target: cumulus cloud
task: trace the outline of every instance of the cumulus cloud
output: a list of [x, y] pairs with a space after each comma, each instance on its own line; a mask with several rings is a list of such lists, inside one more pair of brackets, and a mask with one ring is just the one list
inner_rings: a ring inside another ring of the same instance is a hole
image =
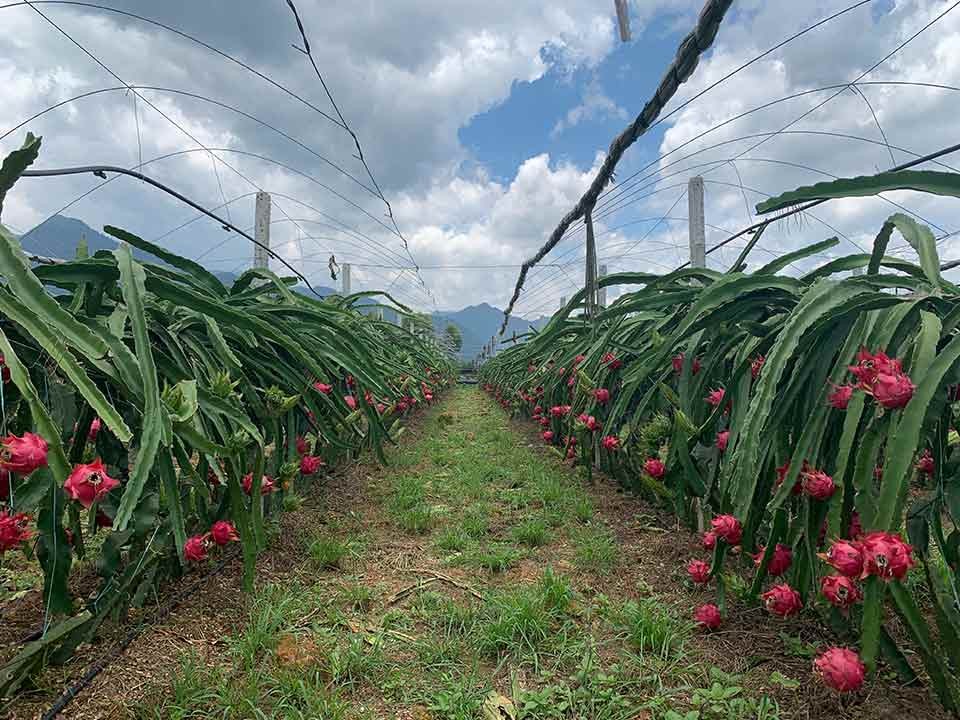
[[[310, 270], [314, 255], [334, 250], [347, 259], [411, 265], [395, 233], [347, 134], [319, 113], [337, 117], [305, 58], [289, 46], [300, 38], [284, 4], [238, 2], [226, 14], [218, 4], [172, 0], [161, 5], [145, 0], [119, 0], [116, 9], [150, 17], [190, 33], [279, 79], [319, 112], [182, 37], [127, 15], [80, 7], [43, 6], [42, 11], [119, 75], [122, 82], [101, 68], [28, 6], [0, 10], [5, 31], [0, 38], [0, 80], [6, 90], [0, 112], [0, 133], [47, 106], [82, 93], [113, 87], [49, 113], [0, 141], [0, 154], [18, 147], [26, 128], [45, 136], [40, 166], [104, 163], [134, 166], [143, 158], [147, 171], [208, 205], [220, 206], [237, 218], [252, 218], [252, 193], [261, 187], [275, 193], [273, 240], [284, 256]], [[475, 192], [486, 198], [497, 192], [477, 177], [459, 177], [466, 155], [457, 134], [472, 118], [506, 100], [515, 81], [535, 81], [552, 68], [595, 68], [614, 46], [612, 13], [589, 0], [563, 0], [546, 7], [534, 0], [458, 3], [424, 0], [355, 4], [300, 0], [297, 4], [309, 33], [316, 60], [341, 110], [359, 137], [376, 179], [388, 196]], [[171, 236], [165, 233], [192, 215], [162, 196], [121, 178], [105, 185], [67, 211], [95, 226], [111, 221], [150, 238], [161, 236], [170, 247], [230, 270], [250, 253], [243, 241], [225, 238], [215, 223], [200, 221]], [[91, 177], [77, 176], [47, 181], [26, 180], [6, 205], [4, 221], [26, 229], [101, 182]], [[412, 236], [430, 235], [418, 225], [436, 226], [431, 208], [425, 208], [403, 228]], [[202, 98], [229, 105], [285, 131], [296, 144], [247, 117]], [[199, 97], [162, 89], [140, 89], [141, 100], [121, 87], [124, 83], [183, 91]], [[216, 151], [211, 158], [191, 137]], [[166, 120], [151, 104], [182, 128]]]
[[618, 105], [609, 97], [605, 94], [598, 80], [595, 76], [584, 88], [580, 103], [569, 110], [564, 117], [557, 121], [551, 132], [551, 138], [556, 139], [565, 131], [582, 123], [601, 119], [616, 118], [624, 120], [628, 117], [627, 111]]
[[[602, 91], [606, 59], [616, 44], [612, 4], [588, 0], [490, 0], [478, 4], [436, 0], [342, 3], [299, 1], [323, 76], [355, 131], [440, 308], [477, 302], [506, 303], [517, 273], [517, 265], [536, 249], [588, 185], [593, 171], [537, 154], [503, 177], [494, 177], [461, 146], [458, 133], [473, 117], [506, 101], [517, 81], [534, 81], [552, 70], [587, 70], [581, 101], [556, 124], [554, 137], [591, 120], [633, 114], [647, 98], [638, 90], [635, 105], [622, 110]], [[134, 166], [142, 153], [149, 172], [212, 207], [225, 203], [237, 224], [252, 225], [254, 192], [261, 186], [275, 194], [273, 245], [313, 280], [330, 284], [325, 265], [330, 254], [355, 265], [354, 287], [388, 287], [419, 308], [432, 307], [378, 198], [361, 186], [370, 184], [346, 133], [314, 110], [182, 38], [129, 17], [74, 7], [41, 7], [129, 83], [183, 90], [234, 106], [286, 132], [297, 144], [240, 114], [199, 99], [160, 90], [139, 91], [204, 145], [220, 148], [213, 158], [141, 100], [121, 89], [75, 102], [30, 123], [29, 129], [45, 136], [40, 166], [104, 163]], [[612, 270], [668, 270], [687, 258], [685, 181], [697, 173], [707, 180], [708, 244], [747, 224], [752, 206], [765, 196], [834, 176], [870, 173], [891, 163], [877, 126], [882, 126], [897, 162], [948, 145], [959, 96], [946, 88], [861, 84], [864, 97], [842, 87], [948, 6], [932, 0], [901, 0], [855, 10], [768, 57], [667, 119], [660, 134], [641, 140], [623, 159], [616, 183], [595, 212], [601, 257]], [[289, 46], [300, 39], [282, 3], [237, 2], [227, 14], [217, 2], [118, 0], [115, 6], [184, 28], [279, 79], [323, 112], [336, 115], [302, 55]], [[80, 93], [119, 84], [26, 6], [0, 10], [5, 32], [0, 35], [0, 134], [36, 111]], [[92, 225], [117, 224], [225, 271], [249, 266], [250, 246], [205, 219], [167, 235], [193, 213], [136, 183], [114, 180], [67, 211]], [[885, 216], [904, 206], [945, 234], [960, 227], [960, 217], [950, 201], [905, 192], [828, 204], [798, 223], [770, 229], [750, 258], [755, 265], [809, 242], [837, 234], [842, 243], [832, 254], [867, 246]], [[689, 84], [682, 86], [673, 108], [792, 31], [842, 8], [842, 0], [738, 2]], [[960, 86], [960, 10], [947, 17], [864, 79], [871, 82], [909, 80]], [[530, 277], [520, 308], [532, 314], [550, 309], [582, 281], [582, 228], [576, 229]], [[24, 181], [5, 203], [4, 221], [24, 230], [102, 181], [78, 177]], [[655, 18], [693, 22], [700, 0], [634, 0], [632, 7], [634, 36]], [[812, 92], [698, 135], [774, 98], [836, 84], [841, 92], [823, 108], [792, 122], [837, 90]], [[736, 256], [734, 248], [709, 256], [711, 265], [724, 268]], [[26, 128], [0, 140], [0, 154], [17, 147]], [[940, 244], [946, 258], [960, 256], [950, 237]], [[432, 269], [439, 266], [482, 266], [484, 270]], [[607, 148], [610, 137], [596, 137], [596, 148]], [[787, 131], [751, 148], [785, 126]]]
[[[950, 89], [889, 84], [904, 81], [957, 85], [960, 63], [954, 50], [960, 42], [960, 13], [951, 13], [866, 76], [856, 92], [845, 86], [948, 7], [947, 3], [909, 0], [881, 8], [864, 7], [832, 22], [757, 63], [670, 117], [654, 154], [630, 151], [618, 175], [623, 179], [639, 174], [627, 184], [643, 199], [607, 217], [609, 221], [637, 216], [651, 219], [639, 224], [645, 255], [617, 258], [617, 269], [657, 269], [655, 262], [672, 267], [686, 259], [686, 180], [697, 173], [705, 178], [708, 246], [756, 220], [751, 209], [770, 195], [835, 177], [870, 174], [891, 166], [891, 151], [897, 164], [953, 143], [949, 131], [960, 97]], [[897, 192], [878, 197], [831, 202], [802, 217], [770, 227], [749, 260], [754, 267], [803, 245], [834, 236], [841, 242], [835, 249], [791, 268], [794, 273], [831, 257], [867, 249], [886, 216], [903, 211], [930, 225], [939, 237], [960, 228], [960, 214], [952, 201], [912, 192]], [[713, 51], [701, 62], [691, 83], [680, 88], [674, 108], [779, 40], [787, 27], [794, 31], [842, 8], [842, 2], [790, 3], [754, 2], [739, 6], [740, 12], [722, 27]], [[711, 267], [729, 267], [742, 241], [708, 257]], [[615, 255], [631, 248], [639, 238], [635, 232], [624, 241], [608, 241], [608, 252]], [[951, 236], [939, 243], [945, 260], [958, 252]], [[900, 238], [891, 247], [906, 256], [914, 254]], [[745, 115], [749, 111], [790, 95], [798, 96]], [[944, 158], [944, 166], [960, 167], [960, 160]], [[657, 249], [656, 241], [675, 246]]]

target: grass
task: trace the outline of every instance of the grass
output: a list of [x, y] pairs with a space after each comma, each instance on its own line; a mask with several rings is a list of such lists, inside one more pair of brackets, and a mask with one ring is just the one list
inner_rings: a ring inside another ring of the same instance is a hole
[[618, 553], [617, 544], [608, 528], [601, 526], [590, 526], [582, 529], [575, 537], [575, 553], [574, 562], [579, 569], [586, 572], [599, 573], [609, 572], [616, 564]]
[[434, 525], [435, 517], [433, 508], [428, 502], [426, 480], [422, 477], [414, 475], [402, 476], [394, 483], [394, 487], [388, 503], [388, 507], [397, 524], [407, 533], [420, 535], [428, 533]]
[[432, 508], [425, 506], [411, 508], [401, 511], [397, 515], [397, 523], [402, 529], [411, 534], [422, 535], [429, 533], [435, 522], [435, 516]]
[[358, 551], [355, 543], [329, 535], [318, 535], [308, 546], [307, 551], [309, 557], [318, 568], [325, 570], [341, 569], [346, 560], [357, 555]]
[[365, 585], [353, 583], [344, 587], [342, 592], [344, 600], [349, 607], [354, 611], [366, 613], [372, 608], [376, 598], [376, 594], [373, 589]]
[[616, 621], [625, 632], [631, 645], [640, 653], [650, 653], [664, 660], [673, 659], [682, 654], [686, 640], [691, 634], [693, 627], [691, 623], [679, 619], [676, 613], [655, 598], [644, 598], [638, 601], [628, 601]]
[[479, 539], [485, 536], [489, 529], [489, 517], [490, 509], [484, 504], [480, 503], [476, 503], [468, 507], [464, 513], [459, 525], [470, 538]]
[[541, 518], [528, 518], [514, 528], [512, 534], [515, 541], [520, 544], [533, 548], [541, 547], [547, 544], [550, 536], [549, 529], [545, 520]]
[[511, 545], [500, 543], [494, 543], [479, 549], [469, 555], [466, 560], [466, 564], [496, 573], [503, 572], [516, 566], [522, 557], [522, 553]]
[[[517, 720], [629, 720], [640, 716], [656, 720], [724, 720], [743, 717], [777, 720], [776, 706], [747, 692], [738, 678], [711, 676], [695, 662], [690, 651], [691, 624], [652, 595], [630, 602], [614, 587], [597, 593], [598, 578], [616, 568], [621, 551], [611, 530], [601, 520], [583, 482], [550, 456], [533, 451], [513, 433], [501, 411], [470, 390], [457, 390], [443, 411], [436, 410], [420, 438], [397, 449], [375, 499], [388, 522], [377, 524], [358, 506], [341, 525], [325, 524], [305, 545], [311, 586], [293, 582], [267, 585], [251, 599], [247, 620], [227, 639], [214, 660], [187, 655], [173, 684], [139, 710], [138, 718], [189, 718], [370, 720], [393, 716], [474, 720], [484, 717], [484, 701], [494, 688], [514, 700]], [[290, 644], [311, 661], [296, 667], [283, 660]], [[439, 559], [455, 584], [429, 574]], [[427, 583], [391, 601], [392, 594], [419, 581]]]
[[436, 538], [435, 545], [438, 549], [447, 554], [463, 552], [470, 545], [472, 538], [462, 527], [450, 527], [442, 531]]

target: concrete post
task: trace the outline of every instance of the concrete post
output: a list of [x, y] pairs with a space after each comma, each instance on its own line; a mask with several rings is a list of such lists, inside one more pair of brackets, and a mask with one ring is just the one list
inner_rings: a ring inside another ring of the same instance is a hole
[[342, 292], [343, 296], [351, 295], [351, 267], [350, 263], [343, 263], [341, 267], [342, 281]]
[[[598, 286], [597, 295], [599, 309], [605, 309], [607, 304], [607, 295], [606, 288]], [[604, 264], [599, 266], [598, 275], [598, 281], [608, 274], [608, 269], [606, 264]]]
[[[688, 181], [688, 211], [690, 262], [691, 267], [706, 267], [705, 254], [705, 223], [704, 200], [704, 186], [703, 177], [695, 176]], [[706, 519], [702, 503], [700, 498], [694, 498], [694, 509], [698, 530], [701, 534], [705, 530]]]
[[270, 228], [271, 218], [271, 199], [269, 193], [259, 191], [256, 195], [255, 212], [255, 238], [260, 245], [254, 245], [254, 252], [253, 267], [265, 269], [269, 267]]
[[626, 42], [630, 41], [631, 37], [629, 18], [628, 0], [614, 0], [615, 8], [617, 15], [620, 37], [622, 42]]
[[597, 303], [597, 290], [596, 286], [597, 270], [596, 244], [592, 219], [592, 211], [586, 211], [584, 219], [586, 230], [585, 286], [585, 315], [589, 320], [595, 319]]
[[690, 262], [691, 267], [705, 267], [705, 226], [704, 203], [704, 182], [702, 176], [691, 177], [688, 183], [688, 210], [689, 232]]

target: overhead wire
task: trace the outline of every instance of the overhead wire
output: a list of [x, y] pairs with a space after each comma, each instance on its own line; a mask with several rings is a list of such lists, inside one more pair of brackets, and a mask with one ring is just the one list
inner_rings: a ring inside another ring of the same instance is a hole
[[[595, 220], [603, 218], [649, 196], [645, 195], [624, 203], [625, 199], [636, 195], [638, 190], [624, 196], [625, 184], [620, 184], [620, 197], [614, 196], [611, 200], [608, 192], [606, 201], [598, 203], [594, 215]], [[778, 134], [789, 134], [826, 136], [857, 140], [868, 143], [882, 145], [920, 158], [920, 153], [907, 149], [891, 145], [886, 139], [882, 143], [875, 140], [846, 133], [825, 131], [803, 130], [780, 130]], [[728, 144], [776, 134], [772, 133], [754, 133], [723, 141], [695, 151], [660, 167], [640, 180], [652, 178], [663, 173], [666, 169], [700, 154]], [[905, 81], [860, 81], [861, 85], [899, 85], [926, 87], [955, 91], [960, 91], [959, 87], [939, 84]], [[730, 161], [729, 157], [692, 166], [664, 176], [660, 179], [641, 187], [639, 191], [649, 188], [667, 178], [688, 172], [692, 169], [721, 165]], [[813, 92], [848, 87], [836, 84], [797, 94], [791, 94], [770, 103], [765, 103], [735, 117], [740, 118], [778, 102]], [[647, 168], [730, 121], [725, 121], [702, 132], [698, 136], [663, 154], [643, 167]], [[910, 209], [881, 195], [881, 199], [935, 227], [940, 226]], [[565, 239], [584, 231], [584, 227], [582, 223], [568, 230]], [[776, 162], [786, 164], [791, 164], [787, 161], [753, 158], [738, 158], [744, 161]], [[933, 161], [951, 171], [958, 169], [934, 159]], [[614, 200], [620, 201], [612, 209], [608, 205]], [[807, 167], [806, 169], [828, 174], [824, 171]], [[636, 186], [636, 182], [626, 184], [627, 188]], [[644, 168], [631, 175], [634, 179]], [[811, 215], [815, 220], [822, 221], [818, 217]], [[596, 211], [606, 207], [602, 213]]]
[[380, 198], [375, 191], [354, 175], [312, 147], [273, 124], [266, 121], [231, 104], [202, 94], [164, 86], [133, 84], [129, 86], [117, 86], [101, 88], [85, 92], [57, 102], [37, 112], [14, 125], [0, 135], [1, 141], [14, 132], [49, 113], [78, 101], [103, 94], [120, 91], [127, 91], [131, 88], [143, 91], [167, 93], [200, 101], [232, 112], [254, 122], [289, 141], [318, 159], [374, 197]]
[[312, 292], [319, 295], [306, 278], [283, 258], [268, 247], [234, 225], [228, 220], [217, 215], [194, 201], [162, 183], [141, 173], [116, 166], [100, 165], [64, 168], [28, 170], [21, 173], [21, 177], [46, 177], [109, 172], [129, 176], [142, 181], [172, 196], [241, 235], [254, 244], [262, 248], [301, 279]]
[[[124, 87], [135, 95], [156, 111], [163, 117], [203, 149], [210, 154], [212, 158], [215, 158], [215, 163], [217, 159], [243, 179], [259, 189], [259, 186], [234, 167], [221, 158], [216, 155], [195, 137], [163, 111], [143, 95], [133, 86], [125, 81], [116, 73], [68, 33], [48, 16], [33, 5], [43, 0], [24, 0], [24, 2], [8, 4], [0, 6], [0, 10], [17, 5], [25, 5], [29, 7], [33, 10], [75, 45], [83, 52], [118, 81], [123, 83]], [[183, 36], [208, 48], [230, 59], [235, 61], [236, 59], [228, 56], [209, 45], [200, 41], [196, 38], [188, 35], [166, 25], [148, 19], [141, 16], [136, 16], [131, 14], [130, 16], [152, 23]], [[114, 9], [103, 6], [97, 6], [91, 3], [62, 3], [58, 2], [54, 4], [72, 4], [80, 6], [91, 7], [111, 11]], [[389, 231], [398, 234], [406, 247], [406, 240], [399, 231], [395, 221], [391, 218], [393, 225], [392, 229], [384, 224], [384, 227]], [[98, 187], [92, 188], [76, 199], [77, 201], [87, 196], [96, 190]], [[289, 216], [282, 207], [274, 201], [271, 203], [284, 215]], [[270, 80], [261, 73], [247, 66], [243, 63], [238, 63], [260, 76]], [[350, 133], [357, 143], [356, 135], [343, 123], [343, 129]], [[225, 152], [227, 151], [243, 153], [245, 151], [239, 151], [232, 149], [219, 149], [218, 152]], [[223, 197], [223, 207], [229, 209], [229, 203], [227, 203], [225, 195]], [[222, 189], [222, 184], [219, 179], [219, 175], [216, 171], [218, 186]], [[377, 194], [380, 199], [385, 201], [378, 187]], [[369, 216], [373, 219], [383, 225], [383, 223], [373, 216]], [[426, 286], [422, 278], [418, 278], [421, 284]], [[273, 80], [271, 84], [282, 87]], [[353, 202], [348, 199], [344, 198], [345, 202]], [[200, 96], [196, 94], [190, 94], [196, 97]], [[252, 119], [256, 118], [245, 114]], [[319, 109], [314, 107], [317, 110], [323, 114]], [[432, 296], [427, 289], [428, 295]], [[280, 132], [277, 128], [272, 128]], [[224, 107], [226, 104], [221, 103]], [[361, 211], [365, 212], [358, 206]], [[257, 120], [263, 124], [264, 122]], [[390, 213], [392, 216], [392, 209]], [[364, 165], [366, 166], [365, 160]], [[410, 256], [412, 261], [412, 256]], [[409, 256], [409, 248], [408, 253]]]
[[[331, 105], [334, 109], [343, 126], [353, 139], [357, 153], [357, 157], [367, 172], [369, 178], [376, 189], [387, 210], [387, 214], [396, 233], [401, 239], [412, 263], [417, 268], [417, 263], [409, 249], [409, 245], [398, 225], [391, 205], [384, 195], [366, 160], [358, 137], [344, 117], [326, 83], [313, 55], [306, 30], [293, 0], [285, 0], [293, 15], [303, 42], [303, 48], [293, 47], [303, 53], [308, 59]], [[422, 277], [421, 282], [432, 299], [433, 296]]]
[[[212, 157], [217, 159], [241, 178], [257, 189], [261, 189], [256, 183], [217, 155], [208, 148], [198, 138], [165, 112], [135, 89], [100, 59], [35, 5], [35, 0], [25, 0], [23, 2], [82, 52], [116, 80], [128, 88], [157, 113], [197, 145], [205, 150]], [[282, 207], [272, 200], [272, 204], [283, 214], [286, 214]], [[88, 195], [92, 190], [80, 197]], [[226, 203], [226, 197], [222, 198]]]
[[248, 71], [314, 111], [322, 117], [344, 130], [347, 130], [340, 122], [287, 87], [233, 55], [182, 30], [173, 26], [139, 14], [113, 7], [101, 4], [76, 0], [18, 0], [0, 5], [0, 10], [21, 6], [48, 5], [58, 5], [79, 7], [111, 13], [140, 21], [163, 29], [177, 35], [210, 51]]
[[[857, 8], [867, 4], [873, 0], [861, 0], [799, 31], [739, 66], [682, 103], [665, 115], [659, 118], [654, 117], [651, 122], [646, 123], [645, 131], [658, 126], [688, 105], [768, 55], [809, 32]], [[614, 156], [614, 146], [624, 135], [620, 135], [615, 141], [601, 171], [591, 184], [591, 188], [574, 209], [561, 221], [561, 225], [554, 232], [548, 242], [535, 257], [525, 263], [519, 277], [512, 297], [505, 311], [504, 329], [513, 306], [519, 296], [525, 277], [527, 268], [536, 264], [556, 242], [553, 238], [562, 234], [575, 217], [581, 217], [583, 213], [577, 213], [577, 208], [582, 207], [589, 194], [594, 193], [590, 207], [591, 211], [596, 202], [599, 192], [606, 183], [603, 174], [604, 169], [611, 171], [619, 159], [619, 155]], [[662, 106], [668, 98], [663, 98], [657, 97]], [[676, 85], [672, 88], [675, 92]], [[692, 72], [692, 66], [688, 72]], [[700, 20], [702, 24], [703, 15]]]

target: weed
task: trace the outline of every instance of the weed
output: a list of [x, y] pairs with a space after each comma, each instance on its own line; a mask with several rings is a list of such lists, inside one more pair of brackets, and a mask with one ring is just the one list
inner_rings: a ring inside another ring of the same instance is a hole
[[425, 481], [417, 476], [408, 475], [400, 477], [394, 484], [393, 490], [389, 502], [389, 509], [396, 514], [424, 504], [426, 497]]
[[433, 509], [428, 506], [419, 506], [400, 511], [397, 515], [397, 522], [400, 527], [406, 531], [413, 534], [427, 534], [433, 525], [435, 520]]
[[250, 669], [254, 667], [263, 652], [272, 650], [276, 644], [278, 632], [286, 626], [298, 616], [302, 608], [305, 595], [301, 588], [276, 585], [269, 585], [254, 596], [246, 624], [241, 633], [231, 639], [231, 650], [241, 667]]
[[548, 639], [552, 625], [552, 617], [536, 594], [528, 589], [520, 589], [496, 597], [488, 604], [486, 621], [481, 627], [479, 645], [482, 652], [493, 655], [503, 652], [518, 654], [528, 651], [534, 651]]
[[[344, 720], [351, 717], [349, 707], [337, 694], [328, 689], [326, 680], [320, 671], [297, 672], [277, 671], [264, 673], [258, 668], [229, 672], [224, 668], [208, 665], [193, 655], [187, 655], [183, 661], [180, 671], [174, 678], [170, 695], [159, 699], [151, 705], [143, 702], [136, 711], [136, 717], [143, 719], [186, 720], [210, 717], [232, 717], [241, 718], [268, 717], [280, 720], [302, 720], [306, 718], [323, 718], [327, 720]], [[251, 714], [251, 708], [256, 708], [255, 714]]]
[[379, 641], [369, 645], [363, 637], [353, 636], [348, 639], [346, 643], [334, 648], [329, 655], [330, 674], [332, 679], [336, 684], [344, 686], [355, 686], [365, 682], [374, 683], [385, 675], [386, 667], [386, 660]]
[[312, 561], [321, 569], [340, 569], [345, 559], [357, 554], [353, 544], [334, 537], [321, 535], [312, 541], [308, 547], [308, 554]]
[[575, 593], [572, 585], [568, 578], [554, 574], [552, 567], [548, 567], [539, 582], [538, 588], [545, 607], [549, 610], [563, 613], [567, 611]]
[[530, 547], [540, 547], [547, 544], [549, 540], [549, 534], [546, 522], [543, 519], [533, 518], [524, 521], [513, 529], [513, 539], [520, 544]]
[[692, 627], [690, 623], [680, 620], [673, 611], [669, 610], [654, 598], [644, 598], [638, 601], [628, 601], [616, 621], [624, 628], [631, 643], [641, 653], [649, 652], [665, 660], [672, 658], [682, 653], [685, 640], [689, 637]]
[[344, 587], [342, 594], [348, 606], [355, 611], [362, 612], [368, 612], [374, 603], [375, 595], [374, 590], [367, 586], [359, 584], [351, 584]]
[[470, 535], [461, 527], [454, 527], [444, 530], [438, 537], [435, 544], [438, 549], [447, 553], [454, 553], [461, 552], [467, 548], [471, 541]]
[[574, 515], [580, 522], [585, 523], [590, 521], [593, 517], [595, 512], [593, 504], [590, 498], [583, 493], [574, 498], [572, 505], [572, 510]]
[[534, 501], [533, 497], [522, 488], [510, 488], [503, 491], [499, 494], [507, 508], [515, 510], [521, 510], [531, 505]]
[[793, 636], [781, 631], [780, 637], [784, 647], [784, 651], [789, 655], [806, 658], [813, 658], [819, 653], [823, 643], [817, 642], [811, 643], [798, 636]]
[[478, 550], [470, 555], [468, 562], [472, 565], [494, 572], [503, 572], [517, 565], [522, 555], [517, 549], [511, 546], [502, 544], [493, 544]]
[[485, 694], [485, 688], [480, 687], [477, 679], [453, 674], [444, 674], [440, 680], [440, 687], [434, 693], [428, 704], [428, 709], [434, 717], [442, 718], [446, 720], [474, 720], [479, 717]]
[[612, 535], [609, 530], [603, 527], [588, 527], [581, 531], [575, 539], [575, 554], [574, 561], [578, 568], [584, 571], [598, 573], [610, 571], [616, 563], [618, 553], [616, 544]]
[[418, 662], [426, 669], [432, 670], [441, 669], [454, 669], [462, 663], [465, 652], [462, 642], [455, 637], [442, 636], [437, 638], [425, 637], [418, 640], [414, 647]]
[[743, 718], [749, 718], [757, 720], [779, 720], [779, 707], [775, 701], [765, 696], [756, 699], [746, 696], [743, 688], [737, 684], [738, 679], [712, 668], [710, 673], [713, 681], [710, 687], [695, 689], [690, 699], [690, 704], [694, 709], [685, 714], [669, 709], [664, 715], [664, 720], [685, 720], [692, 717], [698, 720], [739, 720]]
[[479, 539], [487, 534], [489, 527], [488, 508], [483, 503], [476, 503], [468, 508], [461, 521], [461, 527], [468, 536], [474, 539]]

